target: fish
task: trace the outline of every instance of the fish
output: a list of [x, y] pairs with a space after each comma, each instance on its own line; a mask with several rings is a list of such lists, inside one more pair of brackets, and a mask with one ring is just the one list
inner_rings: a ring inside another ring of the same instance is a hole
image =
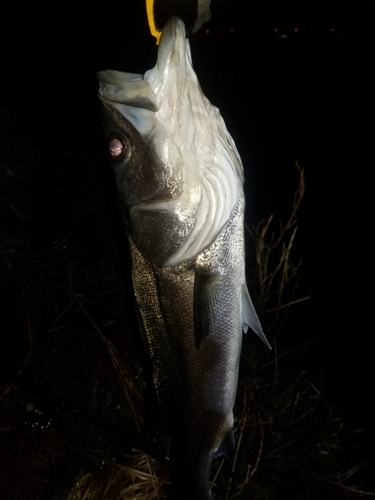
[[132, 279], [141, 335], [146, 347], [152, 382], [152, 393], [158, 409], [152, 415], [161, 450], [170, 456], [172, 480], [169, 498], [175, 500], [211, 500], [210, 475], [213, 458], [223, 455], [233, 460], [235, 449], [233, 433], [233, 415], [243, 334], [250, 327], [270, 349], [247, 288], [245, 269], [244, 230], [244, 172], [239, 153], [219, 111], [204, 95], [193, 67], [189, 42], [186, 38], [184, 21], [176, 15], [167, 21], [162, 33], [155, 66], [143, 75], [110, 70], [102, 71], [97, 74], [100, 85], [98, 94], [106, 141], [106, 154], [113, 170], [119, 208], [128, 238], [132, 264]]

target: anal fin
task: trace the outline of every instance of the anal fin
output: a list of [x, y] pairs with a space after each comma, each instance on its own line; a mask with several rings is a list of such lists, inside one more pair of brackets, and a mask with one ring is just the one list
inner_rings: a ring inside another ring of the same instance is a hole
[[214, 456], [217, 457], [224, 456], [230, 460], [233, 461], [235, 456], [235, 443], [233, 431], [234, 430], [230, 429], [225, 436], [217, 451], [215, 452]]

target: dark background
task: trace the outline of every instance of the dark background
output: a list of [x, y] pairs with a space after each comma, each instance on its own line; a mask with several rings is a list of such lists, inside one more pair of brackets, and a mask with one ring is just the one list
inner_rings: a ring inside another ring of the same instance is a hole
[[[348, 400], [348, 418], [374, 430], [373, 388], [374, 372], [372, 303], [373, 227], [372, 209], [373, 189], [375, 10], [373, 0], [338, 1], [274, 0], [248, 2], [219, 0], [212, 4], [213, 20], [191, 39], [193, 63], [205, 94], [221, 110], [242, 157], [246, 175], [247, 221], [251, 224], [274, 213], [278, 220], [289, 215], [294, 192], [299, 182], [295, 160], [305, 169], [306, 194], [299, 213], [299, 231], [294, 250], [296, 258], [304, 257], [303, 272], [299, 295], [312, 295], [312, 299], [293, 310], [295, 326], [290, 338], [280, 339], [285, 345], [304, 339], [317, 339], [316, 363], [321, 364], [327, 385], [332, 383]], [[3, 211], [10, 212], [22, 203], [17, 196], [26, 197], [32, 218], [27, 230], [40, 245], [31, 245], [29, 263], [36, 262], [43, 242], [51, 246], [75, 229], [77, 208], [90, 193], [90, 183], [109, 184], [102, 144], [103, 138], [97, 109], [95, 72], [106, 68], [143, 73], [155, 64], [156, 46], [148, 31], [143, 1], [69, 2], [16, 1], [2, 4], [0, 20], [1, 66], [1, 125], [0, 136], [2, 180], [8, 175], [6, 165], [12, 158], [29, 158], [37, 154], [35, 171], [18, 180], [25, 188], [20, 195], [2, 190]], [[2, 354], [9, 366], [18, 367], [22, 359], [23, 334], [9, 328], [17, 315], [11, 297], [14, 262], [11, 258], [3, 270], [1, 316]], [[81, 273], [96, 274], [90, 263], [90, 256], [106, 250], [92, 247], [92, 236], [97, 230], [87, 215], [86, 228], [79, 236], [88, 261]], [[104, 188], [104, 203], [112, 204], [110, 188]], [[19, 344], [20, 355], [11, 354]]]

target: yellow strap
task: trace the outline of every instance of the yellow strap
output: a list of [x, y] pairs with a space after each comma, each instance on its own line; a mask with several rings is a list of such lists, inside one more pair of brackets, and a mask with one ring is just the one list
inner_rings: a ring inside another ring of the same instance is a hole
[[155, 37], [157, 46], [159, 43], [160, 39], [162, 32], [162, 31], [158, 29], [155, 23], [154, 12], [154, 0], [146, 0], [146, 6], [148, 22], [150, 30], [151, 35]]

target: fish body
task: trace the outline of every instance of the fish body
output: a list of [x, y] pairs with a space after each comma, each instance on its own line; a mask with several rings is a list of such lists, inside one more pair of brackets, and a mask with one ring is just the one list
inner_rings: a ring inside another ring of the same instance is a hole
[[159, 415], [156, 426], [166, 449], [170, 447], [172, 470], [171, 498], [181, 500], [208, 500], [212, 498], [209, 482], [213, 456], [224, 454], [230, 458], [234, 455], [233, 414], [243, 333], [250, 327], [268, 344], [247, 290], [245, 274], [243, 168], [238, 152], [219, 112], [203, 94], [192, 66], [189, 43], [186, 39], [183, 20], [172, 16], [165, 26], [159, 47], [156, 66], [144, 75], [107, 71], [98, 74], [100, 85], [99, 96], [107, 144], [107, 153], [115, 175], [119, 205], [126, 228], [132, 257], [132, 277], [142, 333], [146, 343]]

